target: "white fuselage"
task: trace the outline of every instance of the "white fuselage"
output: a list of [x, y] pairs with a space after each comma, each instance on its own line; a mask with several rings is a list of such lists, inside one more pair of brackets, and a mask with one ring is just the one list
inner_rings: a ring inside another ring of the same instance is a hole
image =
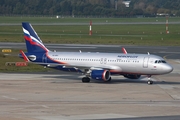
[[141, 54], [132, 54], [112, 53], [100, 53], [74, 52], [49, 52], [47, 53], [46, 54], [47, 58], [43, 58], [44, 60], [42, 61], [47, 62], [49, 62], [45, 60], [48, 58], [54, 61], [55, 61], [61, 65], [80, 68], [100, 69], [104, 69], [108, 70], [113, 73], [124, 74], [132, 74], [151, 75], [166, 74], [171, 72], [173, 69], [169, 64], [165, 62], [163, 58], [155, 55]]

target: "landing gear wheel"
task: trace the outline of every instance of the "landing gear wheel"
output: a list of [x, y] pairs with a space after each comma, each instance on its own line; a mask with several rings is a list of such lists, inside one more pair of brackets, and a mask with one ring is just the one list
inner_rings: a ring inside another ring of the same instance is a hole
[[148, 80], [147, 83], [148, 85], [152, 85], [153, 83], [153, 81], [152, 80]]
[[83, 83], [89, 83], [90, 82], [90, 78], [88, 77], [83, 77], [82, 80]]

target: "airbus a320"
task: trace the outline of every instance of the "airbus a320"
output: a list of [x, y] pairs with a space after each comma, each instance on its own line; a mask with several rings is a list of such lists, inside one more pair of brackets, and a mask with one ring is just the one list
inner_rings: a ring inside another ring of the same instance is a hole
[[148, 54], [134, 54], [126, 53], [128, 52], [124, 49], [123, 48], [124, 53], [107, 53], [73, 52], [57, 52], [51, 51], [45, 47], [42, 41], [37, 34], [33, 28], [30, 23], [24, 22], [22, 24], [22, 28], [24, 33], [24, 37], [26, 44], [27, 51], [25, 54], [22, 50], [20, 56], [23, 59], [28, 62], [32, 62], [38, 64], [48, 67], [50, 67], [61, 70], [66, 71], [72, 71], [81, 72], [85, 75], [84, 76], [81, 81], [86, 83], [93, 79], [108, 82], [106, 81], [111, 81], [111, 76], [115, 74], [118, 75], [122, 75], [127, 78], [132, 79], [139, 79], [142, 75], [146, 75], [147, 77], [147, 82], [149, 85], [154, 83], [151, 79], [152, 74], [153, 75], [158, 75], [167, 74], [173, 71], [173, 67], [169, 64], [161, 57], [156, 55]]

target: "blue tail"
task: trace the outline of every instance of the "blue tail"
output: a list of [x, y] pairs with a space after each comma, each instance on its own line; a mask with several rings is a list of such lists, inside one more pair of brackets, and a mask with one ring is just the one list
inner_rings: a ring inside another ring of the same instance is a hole
[[22, 24], [22, 28], [24, 33], [24, 37], [26, 44], [26, 46], [28, 53], [45, 53], [49, 51], [44, 45], [43, 43], [33, 28], [30, 23], [23, 22]]

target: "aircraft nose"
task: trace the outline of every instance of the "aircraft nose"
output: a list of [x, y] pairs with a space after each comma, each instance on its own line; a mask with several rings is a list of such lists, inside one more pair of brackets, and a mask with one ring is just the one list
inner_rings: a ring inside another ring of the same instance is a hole
[[165, 72], [168, 73], [172, 72], [173, 71], [173, 67], [171, 65], [167, 64], [167, 65], [163, 67]]

